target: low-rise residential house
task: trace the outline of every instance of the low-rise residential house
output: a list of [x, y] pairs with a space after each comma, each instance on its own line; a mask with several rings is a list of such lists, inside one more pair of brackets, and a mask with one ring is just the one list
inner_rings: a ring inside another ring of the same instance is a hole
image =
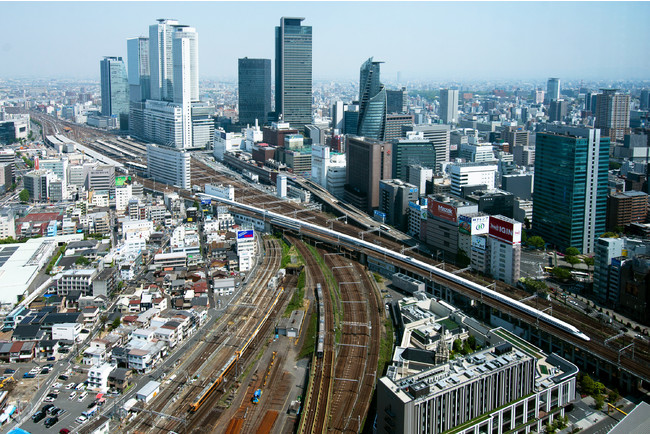
[[137, 320], [136, 325], [142, 328], [145, 328], [150, 326], [152, 319], [158, 317], [160, 314], [160, 310], [152, 307], [143, 312], [137, 316]]
[[[153, 369], [155, 365], [166, 353], [167, 346], [166, 343], [162, 341], [156, 342], [142, 342], [136, 347], [131, 347], [128, 351], [127, 356], [128, 368], [133, 369], [141, 373], [148, 373]], [[129, 344], [130, 345], [136, 344], [133, 339]]]
[[168, 302], [166, 298], [164, 297], [157, 297], [152, 299], [152, 302], [153, 308], [157, 309], [161, 311], [168, 309]]
[[70, 291], [79, 290], [84, 295], [91, 295], [93, 291], [93, 282], [97, 274], [97, 270], [93, 268], [91, 269], [70, 269], [58, 274], [54, 277], [57, 287], [57, 295], [68, 295]]
[[52, 356], [57, 360], [59, 355], [60, 342], [57, 340], [51, 340], [48, 339], [37, 342], [36, 354], [36, 358], [42, 361], [48, 360], [52, 360]]
[[78, 303], [78, 308], [82, 310], [87, 307], [93, 306], [100, 308], [106, 308], [108, 305], [108, 299], [105, 297], [100, 295], [98, 296], [84, 296], [79, 298]]
[[132, 375], [132, 371], [128, 369], [122, 368], [116, 368], [109, 374], [108, 381], [108, 385], [109, 389], [114, 389], [122, 392], [129, 386]]
[[85, 365], [97, 366], [102, 364], [106, 359], [106, 352], [104, 349], [96, 347], [90, 347], [84, 350], [82, 362]]
[[60, 340], [72, 342], [76, 341], [82, 329], [82, 324], [77, 322], [72, 323], [66, 323], [56, 324], [52, 326], [52, 340]]
[[95, 306], [91, 306], [84, 308], [81, 312], [83, 316], [84, 327], [92, 327], [96, 323], [99, 318], [100, 313], [100, 309]]
[[148, 329], [137, 329], [133, 331], [131, 335], [132, 339], [137, 341], [137, 340], [149, 342], [152, 342], [154, 339], [155, 330], [150, 328]]
[[88, 374], [88, 388], [100, 392], [104, 393], [108, 391], [108, 378], [110, 374], [116, 367], [107, 363], [102, 364], [93, 366], [89, 369]]
[[32, 341], [15, 341], [12, 345], [10, 349], [9, 360], [10, 363], [29, 362], [33, 360], [35, 356], [36, 346], [36, 342]]
[[172, 327], [163, 326], [156, 329], [155, 330], [153, 337], [158, 340], [166, 342], [169, 348], [174, 348], [177, 344], [177, 332], [176, 328]]
[[139, 299], [131, 299], [133, 300], [129, 300], [128, 308], [128, 312], [131, 313], [137, 313], [141, 311], [140, 303], [141, 303]]

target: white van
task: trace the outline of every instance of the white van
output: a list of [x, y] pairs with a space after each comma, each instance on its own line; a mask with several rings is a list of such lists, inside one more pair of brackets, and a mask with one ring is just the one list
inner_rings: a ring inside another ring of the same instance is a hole
[[88, 392], [84, 391], [79, 395], [78, 400], [80, 402], [81, 402], [88, 396]]

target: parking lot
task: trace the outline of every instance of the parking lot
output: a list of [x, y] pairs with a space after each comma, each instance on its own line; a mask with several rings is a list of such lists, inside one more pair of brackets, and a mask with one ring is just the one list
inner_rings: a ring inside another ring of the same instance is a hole
[[[93, 391], [86, 391], [83, 383], [87, 378], [85, 373], [74, 372], [69, 369], [60, 374], [56, 372], [39, 373], [45, 365], [41, 366], [33, 364], [19, 364], [3, 365], [0, 369], [4, 376], [13, 375], [15, 381], [13, 394], [19, 391], [30, 392], [20, 399], [21, 404], [18, 419], [27, 418], [21, 427], [34, 434], [58, 432], [65, 428], [72, 430], [82, 425], [74, 421], [83, 413], [89, 410], [90, 404], [96, 401], [98, 394]], [[55, 406], [49, 412], [56, 408], [64, 410], [58, 414], [58, 421], [48, 429], [44, 423], [52, 414], [47, 414], [34, 423], [32, 416], [47, 405]], [[31, 408], [30, 401], [35, 391], [47, 392], [45, 399], [37, 408]], [[112, 404], [114, 398], [107, 395], [102, 395], [105, 400], [104, 407]], [[15, 369], [14, 374], [9, 371]], [[28, 378], [23, 378], [26, 373]]]

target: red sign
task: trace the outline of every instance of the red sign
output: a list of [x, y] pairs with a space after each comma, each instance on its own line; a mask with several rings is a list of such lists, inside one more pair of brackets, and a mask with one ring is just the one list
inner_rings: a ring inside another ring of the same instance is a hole
[[522, 224], [518, 222], [514, 223], [497, 218], [493, 216], [490, 216], [489, 223], [489, 235], [494, 238], [512, 244], [519, 244], [521, 241]]
[[429, 198], [428, 205], [428, 210], [430, 214], [436, 217], [452, 222], [456, 222], [457, 220], [456, 208], [446, 203], [437, 201]]

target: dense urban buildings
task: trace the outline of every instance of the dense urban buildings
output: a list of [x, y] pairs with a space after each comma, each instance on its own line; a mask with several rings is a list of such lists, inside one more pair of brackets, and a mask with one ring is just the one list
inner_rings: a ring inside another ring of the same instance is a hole
[[456, 89], [440, 89], [440, 107], [439, 114], [440, 118], [444, 124], [455, 124], [459, 122], [458, 113], [459, 91]]
[[594, 127], [601, 129], [601, 132], [604, 137], [609, 137], [611, 142], [621, 141], [627, 133], [629, 135], [630, 117], [630, 96], [619, 92], [618, 89], [601, 89], [602, 93], [596, 96], [595, 122]]
[[296, 128], [302, 130], [304, 126], [311, 123], [312, 83], [312, 27], [300, 24], [305, 18], [281, 17], [280, 26], [275, 28], [275, 110], [278, 119], [289, 123]]
[[347, 140], [346, 153], [347, 165], [346, 169], [345, 200], [362, 210], [371, 213], [379, 207], [379, 181], [386, 179], [392, 179], [392, 143], [378, 141], [373, 139], [355, 136], [349, 136]]

